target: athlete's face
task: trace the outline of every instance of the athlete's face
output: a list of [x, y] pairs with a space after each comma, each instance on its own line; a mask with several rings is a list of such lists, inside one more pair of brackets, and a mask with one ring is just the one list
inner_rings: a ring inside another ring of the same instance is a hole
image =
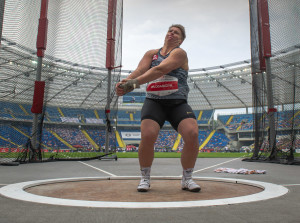
[[181, 31], [179, 28], [175, 27], [172, 27], [168, 30], [165, 40], [175, 44], [178, 45], [180, 45], [181, 44], [183, 40]]

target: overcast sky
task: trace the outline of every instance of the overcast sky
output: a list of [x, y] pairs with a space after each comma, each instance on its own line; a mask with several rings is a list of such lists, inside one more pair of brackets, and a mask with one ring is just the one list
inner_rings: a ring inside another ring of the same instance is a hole
[[164, 37], [170, 25], [179, 23], [186, 27], [186, 39], [181, 46], [188, 54], [190, 69], [207, 67], [225, 64], [250, 59], [250, 38], [249, 15], [249, 5], [248, 0], [147, 0], [124, 0], [123, 7], [124, 11], [123, 20], [123, 69], [130, 70], [135, 69], [139, 61], [147, 50], [159, 48], [163, 45]]

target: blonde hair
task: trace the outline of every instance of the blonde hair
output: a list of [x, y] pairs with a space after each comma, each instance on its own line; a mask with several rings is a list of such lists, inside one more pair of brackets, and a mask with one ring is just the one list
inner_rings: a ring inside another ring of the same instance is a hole
[[181, 30], [182, 36], [182, 40], [183, 42], [186, 37], [185, 29], [184, 26], [183, 26], [180, 24], [172, 24], [169, 28], [169, 29], [173, 27], [179, 28]]

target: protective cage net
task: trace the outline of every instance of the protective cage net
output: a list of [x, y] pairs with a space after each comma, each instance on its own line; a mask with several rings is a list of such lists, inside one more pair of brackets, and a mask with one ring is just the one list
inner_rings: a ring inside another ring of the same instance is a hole
[[[115, 153], [116, 143], [115, 131], [117, 112], [117, 97], [114, 92], [114, 86], [120, 79], [123, 4], [121, 0], [110, 1], [106, 0], [88, 1], [74, 0], [49, 0], [48, 5], [48, 26], [46, 50], [42, 62], [41, 80], [36, 84], [39, 59], [37, 55], [37, 37], [42, 1], [30, 0], [17, 1], [13, 0], [5, 0], [0, 3], [1, 46], [0, 51], [0, 164], [54, 160], [80, 160], [100, 158]], [[114, 67], [108, 69], [106, 65], [107, 51], [107, 31], [109, 26], [112, 26], [114, 47], [113, 55]], [[33, 113], [36, 107], [33, 103], [33, 98], [42, 94], [42, 90], [36, 86], [44, 83], [45, 87], [41, 113]], [[114, 22], [108, 23], [109, 13], [113, 13]], [[114, 10], [110, 10], [108, 2], [115, 2]], [[34, 145], [32, 139], [37, 140]]]
[[[270, 93], [273, 100], [274, 106], [273, 113], [275, 121], [275, 126], [272, 130], [272, 125], [270, 125], [270, 111], [268, 108], [268, 92], [267, 73], [262, 67], [262, 61], [265, 58], [260, 58], [260, 52], [263, 48], [265, 43], [260, 38], [261, 30], [259, 29], [258, 4], [260, 4], [260, 0], [250, 0], [251, 46], [252, 68], [253, 100], [254, 111], [253, 112], [255, 143], [253, 157], [245, 160], [250, 161], [263, 161], [276, 162], [288, 164], [300, 164], [299, 160], [294, 157], [295, 152], [299, 152], [300, 146], [300, 62], [300, 1], [296, 0], [285, 1], [277, 0], [267, 0], [268, 6], [270, 29], [271, 56], [270, 60], [271, 76], [271, 84], [272, 88]], [[272, 147], [270, 135], [271, 130], [275, 132], [274, 142]]]

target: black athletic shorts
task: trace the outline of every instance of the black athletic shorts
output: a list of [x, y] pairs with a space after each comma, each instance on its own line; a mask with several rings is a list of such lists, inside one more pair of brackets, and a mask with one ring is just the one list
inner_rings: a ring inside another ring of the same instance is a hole
[[141, 120], [148, 119], [150, 119], [156, 121], [160, 126], [161, 129], [166, 121], [170, 122], [173, 128], [177, 131], [178, 126], [180, 122], [184, 119], [188, 118], [192, 118], [196, 119], [195, 115], [193, 111], [189, 105], [188, 105], [186, 100], [182, 99], [152, 99], [146, 98], [144, 102], [144, 104], [141, 111]]

